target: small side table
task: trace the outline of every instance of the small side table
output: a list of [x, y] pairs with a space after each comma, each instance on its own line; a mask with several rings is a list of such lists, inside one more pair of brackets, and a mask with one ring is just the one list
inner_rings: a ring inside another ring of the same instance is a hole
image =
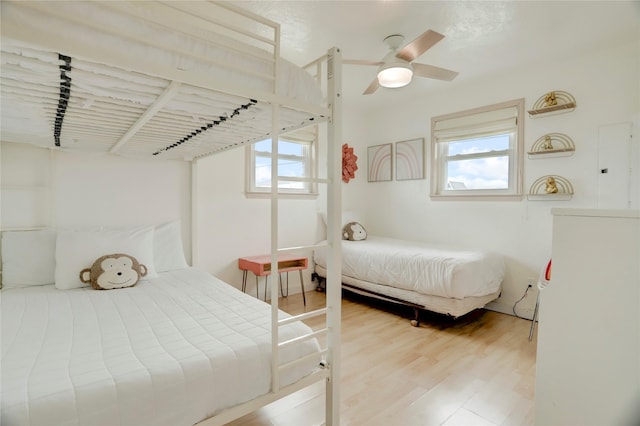
[[[302, 291], [304, 305], [306, 306], [306, 298], [304, 288], [303, 275], [302, 271], [308, 267], [308, 257], [291, 254], [282, 253], [277, 255], [278, 261], [278, 272], [280, 275], [280, 289], [283, 296], [284, 297], [288, 296], [288, 272], [297, 270], [299, 271], [301, 291]], [[259, 299], [259, 288], [258, 277], [262, 276], [266, 277], [271, 274], [271, 255], [261, 255], [239, 258], [238, 263], [239, 269], [243, 271], [242, 291], [245, 292], [246, 288], [247, 276], [248, 271], [252, 271], [256, 278], [256, 295]], [[281, 274], [287, 272], [287, 292], [286, 296], [283, 291]], [[267, 278], [265, 278], [265, 285], [264, 300], [266, 300], [267, 287]]]

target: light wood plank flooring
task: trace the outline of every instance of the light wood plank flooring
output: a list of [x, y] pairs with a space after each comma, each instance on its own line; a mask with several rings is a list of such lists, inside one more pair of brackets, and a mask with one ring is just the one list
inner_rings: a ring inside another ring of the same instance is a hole
[[[362, 298], [345, 293], [342, 305], [342, 345], [341, 424], [374, 426], [435, 425], [533, 425], [533, 407], [536, 341], [528, 342], [530, 322], [509, 315], [480, 310], [454, 321], [435, 314], [423, 313], [419, 328], [411, 327], [409, 323], [412, 313], [410, 309]], [[299, 426], [324, 424], [324, 383], [318, 383], [232, 422], [234, 426], [283, 425]], [[292, 295], [280, 301], [282, 310], [295, 314], [325, 306], [325, 293], [307, 292], [307, 308], [303, 307], [301, 295]], [[312, 328], [320, 328], [325, 322], [321, 316], [307, 322]]]

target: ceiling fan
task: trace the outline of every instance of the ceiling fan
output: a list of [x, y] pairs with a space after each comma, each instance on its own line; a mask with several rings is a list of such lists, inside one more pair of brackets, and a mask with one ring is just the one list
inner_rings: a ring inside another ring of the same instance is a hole
[[413, 41], [400, 49], [405, 36], [399, 35], [390, 35], [383, 40], [390, 50], [381, 61], [354, 60], [346, 59], [342, 63], [356, 65], [374, 65], [379, 67], [377, 76], [362, 94], [366, 95], [374, 93], [379, 87], [396, 88], [406, 86], [411, 82], [413, 75], [442, 80], [451, 81], [457, 76], [458, 72], [425, 64], [415, 63], [413, 61], [445, 37], [441, 34], [431, 30], [427, 30]]

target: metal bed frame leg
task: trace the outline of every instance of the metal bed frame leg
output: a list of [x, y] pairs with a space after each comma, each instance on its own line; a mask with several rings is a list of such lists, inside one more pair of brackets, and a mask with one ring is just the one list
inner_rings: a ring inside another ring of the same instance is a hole
[[[311, 276], [311, 281], [317, 281], [316, 291], [321, 292], [325, 292], [326, 286], [326, 279], [317, 274], [318, 273], [313, 272]], [[324, 286], [323, 288], [323, 284], [324, 282]]]
[[413, 307], [414, 313], [414, 317], [410, 322], [413, 327], [419, 327], [419, 314], [420, 310], [417, 307]]
[[530, 341], [532, 341], [533, 336], [537, 320], [539, 308], [540, 300], [540, 291], [537, 296], [534, 312], [532, 322], [528, 339]]

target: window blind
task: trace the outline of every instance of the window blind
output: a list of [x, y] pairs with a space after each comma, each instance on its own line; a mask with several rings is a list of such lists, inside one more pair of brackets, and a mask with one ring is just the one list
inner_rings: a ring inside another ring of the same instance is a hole
[[513, 132], [517, 129], [517, 115], [518, 111], [516, 107], [508, 107], [501, 109], [457, 117], [447, 118], [436, 121], [433, 134], [437, 142], [448, 142], [456, 140], [467, 139], [471, 137], [483, 137], [498, 134]]

